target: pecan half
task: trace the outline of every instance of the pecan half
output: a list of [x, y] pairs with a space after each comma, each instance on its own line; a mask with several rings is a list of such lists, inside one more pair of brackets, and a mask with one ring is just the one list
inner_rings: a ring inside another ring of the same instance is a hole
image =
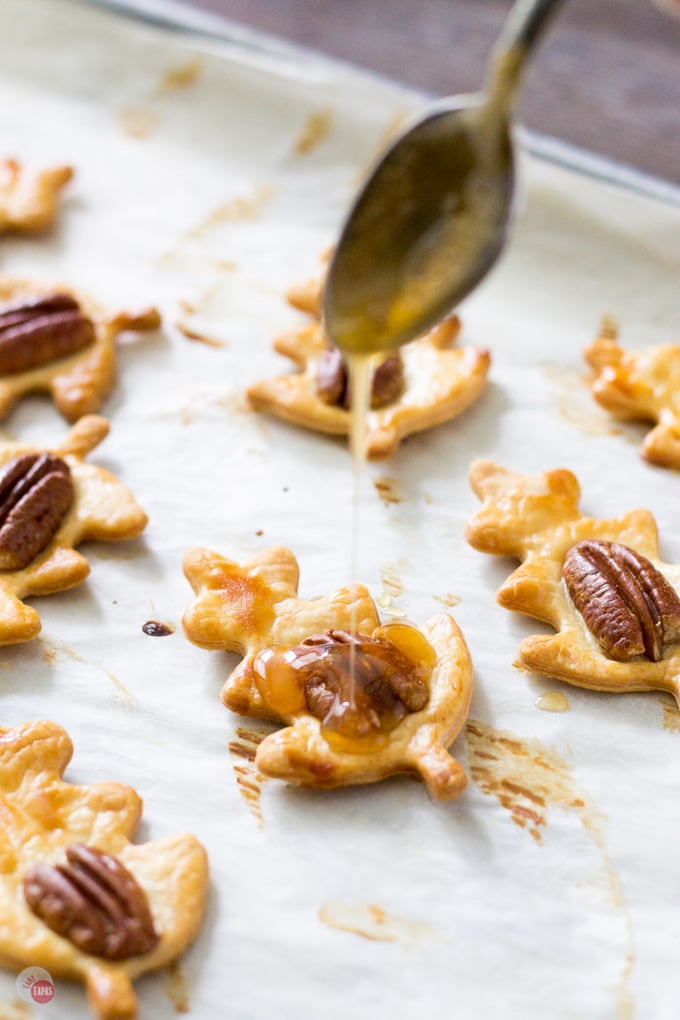
[[344, 405], [348, 385], [347, 370], [339, 349], [333, 346], [323, 350], [317, 364], [316, 387], [317, 394], [323, 402], [332, 405]]
[[646, 557], [623, 544], [587, 539], [571, 547], [567, 553], [563, 567], [563, 576], [571, 598], [591, 632], [608, 655], [618, 661], [628, 661], [636, 656], [644, 656], [655, 662], [662, 658], [665, 645], [680, 640], [680, 599], [674, 588]]
[[294, 649], [291, 659], [304, 690], [306, 708], [327, 727], [350, 737], [363, 736], [370, 732], [391, 729], [409, 712], [420, 711], [430, 698], [428, 686], [417, 665], [389, 641], [337, 629], [332, 629], [306, 639]]
[[94, 848], [75, 843], [66, 850], [67, 864], [54, 866], [39, 863], [29, 869], [23, 880], [24, 895], [29, 908], [53, 931], [67, 939], [81, 951], [113, 961], [121, 960], [151, 952], [159, 942], [146, 895], [128, 869], [115, 857]]
[[22, 455], [7, 463], [0, 477], [0, 570], [16, 570], [24, 567], [49, 544], [73, 501], [74, 490], [69, 467], [63, 460], [49, 453]]
[[17, 374], [43, 365], [49, 362], [77, 352], [93, 343], [95, 339], [95, 329], [92, 320], [82, 314], [79, 304], [71, 295], [57, 293], [23, 300], [0, 306], [0, 375]]
[[[337, 347], [331, 346], [323, 351], [317, 364], [316, 385], [316, 393], [325, 403], [349, 408], [351, 396], [347, 368], [341, 353]], [[405, 386], [402, 357], [397, 352], [388, 356], [374, 371], [371, 383], [371, 408], [375, 410], [390, 404], [400, 397]]]
[[400, 397], [404, 389], [405, 384], [402, 358], [400, 354], [396, 352], [388, 356], [376, 369], [373, 375], [372, 386], [371, 406], [374, 410], [392, 403]]

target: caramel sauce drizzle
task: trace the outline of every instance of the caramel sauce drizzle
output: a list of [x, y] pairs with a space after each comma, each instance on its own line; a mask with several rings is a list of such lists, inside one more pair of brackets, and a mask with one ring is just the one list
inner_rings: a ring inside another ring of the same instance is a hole
[[387, 912], [383, 908], [371, 903], [356, 902], [328, 901], [322, 905], [318, 914], [319, 920], [328, 927], [354, 934], [371, 941], [401, 943], [408, 946], [420, 943], [440, 940], [444, 937], [432, 926], [426, 923], [409, 920]]
[[635, 958], [633, 928], [621, 882], [608, 853], [604, 835], [606, 816], [594, 803], [587, 792], [575, 783], [570, 766], [561, 756], [535, 739], [520, 738], [507, 731], [497, 730], [482, 722], [469, 719], [466, 725], [467, 752], [471, 777], [484, 793], [495, 796], [519, 827], [526, 829], [537, 843], [542, 843], [542, 831], [547, 825], [549, 810], [556, 807], [564, 811], [575, 811], [599, 853], [610, 896], [610, 904], [621, 912], [628, 945], [618, 990], [617, 1020], [633, 1020], [634, 1010], [630, 979]]
[[37, 639], [43, 648], [43, 662], [51, 664], [68, 659], [96, 669], [103, 673], [111, 682], [116, 693], [113, 700], [121, 705], [126, 714], [136, 710], [138, 706], [136, 695], [112, 673], [100, 665], [90, 662], [65, 644], [48, 637], [41, 636]]
[[461, 603], [462, 597], [453, 593], [447, 593], [443, 595], [433, 595], [432, 598], [447, 608], [454, 608]]
[[383, 503], [390, 504], [399, 504], [404, 500], [400, 490], [400, 483], [395, 479], [388, 476], [382, 476], [374, 479], [374, 486], [379, 497]]
[[266, 781], [266, 777], [257, 770], [254, 763], [258, 746], [267, 735], [268, 731], [251, 730], [244, 727], [238, 727], [236, 731], [236, 737], [229, 742], [229, 749], [232, 760], [232, 765], [240, 793], [249, 810], [258, 823], [259, 828], [263, 826], [263, 819], [260, 802], [262, 784]]
[[663, 722], [664, 728], [670, 732], [680, 732], [680, 711], [674, 697], [669, 694], [661, 694], [659, 700], [663, 710]]
[[186, 338], [193, 341], [198, 342], [210, 347], [217, 348], [222, 348], [226, 346], [226, 341], [212, 337], [193, 328], [180, 321], [175, 324], [176, 329]]
[[164, 986], [164, 992], [167, 997], [172, 1003], [177, 1014], [185, 1014], [190, 1012], [190, 1003], [186, 979], [178, 960], [174, 960], [168, 965], [167, 972], [167, 979]]

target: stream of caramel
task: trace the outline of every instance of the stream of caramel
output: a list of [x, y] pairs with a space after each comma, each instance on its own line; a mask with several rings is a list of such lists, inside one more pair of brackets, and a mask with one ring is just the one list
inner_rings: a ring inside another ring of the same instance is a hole
[[[368, 428], [368, 416], [370, 408], [372, 374], [375, 360], [371, 355], [352, 354], [347, 356], [350, 388], [350, 445], [353, 467], [352, 502], [350, 547], [350, 581], [352, 585], [359, 583], [359, 567], [361, 520], [361, 505], [362, 485], [365, 473], [365, 447]], [[353, 707], [355, 700], [355, 664], [356, 650], [352, 645], [350, 657], [350, 689]], [[357, 632], [357, 607], [353, 603], [349, 631]]]

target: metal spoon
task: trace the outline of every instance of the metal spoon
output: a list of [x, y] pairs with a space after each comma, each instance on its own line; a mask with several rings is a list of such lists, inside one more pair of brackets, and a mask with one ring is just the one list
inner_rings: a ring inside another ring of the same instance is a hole
[[491, 59], [488, 92], [439, 101], [384, 154], [353, 205], [331, 263], [324, 296], [324, 315], [329, 338], [347, 354], [366, 355], [397, 348], [429, 329], [464, 298], [490, 270], [506, 242], [514, 189], [514, 157], [510, 130], [512, 109], [524, 64], [549, 21], [564, 0], [516, 0]]

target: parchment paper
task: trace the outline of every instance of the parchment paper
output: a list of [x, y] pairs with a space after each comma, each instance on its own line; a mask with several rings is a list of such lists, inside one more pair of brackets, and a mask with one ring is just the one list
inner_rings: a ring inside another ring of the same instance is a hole
[[[570, 467], [582, 482], [584, 510], [601, 518], [643, 505], [657, 514], [665, 560], [679, 560], [678, 475], [643, 465], [637, 448], [643, 429], [615, 431], [584, 390], [582, 352], [606, 311], [617, 317], [630, 347], [678, 340], [679, 210], [540, 162], [524, 161], [522, 210], [512, 248], [498, 270], [463, 307], [463, 343], [491, 347], [494, 365], [486, 394], [460, 420], [409, 440], [391, 461], [366, 471], [362, 512], [361, 577], [386, 609], [419, 623], [449, 603], [469, 642], [478, 681], [468, 730], [453, 751], [474, 766], [474, 780], [458, 802], [435, 806], [419, 784], [406, 779], [329, 794], [298, 791], [269, 780], [259, 792], [242, 753], [228, 751], [244, 722], [222, 708], [217, 691], [236, 658], [198, 650], [183, 638], [179, 622], [192, 594], [180, 571], [183, 552], [198, 543], [240, 559], [269, 544], [288, 544], [302, 563], [301, 594], [319, 595], [349, 581], [350, 462], [345, 444], [245, 412], [241, 393], [248, 382], [289, 368], [269, 347], [276, 333], [304, 320], [283, 301], [285, 287], [312, 274], [375, 147], [415, 103], [413, 94], [330, 62], [265, 55], [241, 44], [209, 46], [62, 0], [3, 0], [0, 10], [0, 116], [2, 151], [36, 163], [72, 162], [78, 169], [57, 230], [44, 240], [2, 240], [1, 271], [64, 280], [116, 307], [157, 302], [165, 313], [165, 334], [121, 347], [119, 385], [104, 407], [112, 435], [92, 456], [128, 483], [151, 518], [144, 538], [119, 547], [90, 544], [91, 578], [77, 591], [34, 600], [44, 622], [41, 637], [27, 646], [0, 649], [0, 725], [44, 716], [66, 726], [77, 748], [67, 776], [79, 783], [115, 778], [138, 788], [146, 803], [140, 839], [193, 830], [207, 846], [213, 873], [204, 931], [180, 966], [192, 1016], [205, 1020], [412, 1017], [639, 1020], [675, 1019], [680, 992], [678, 949], [680, 731], [677, 717], [658, 695], [605, 696], [567, 688], [570, 711], [551, 715], [533, 706], [537, 695], [560, 685], [518, 673], [511, 664], [521, 637], [541, 628], [496, 606], [495, 591], [514, 565], [476, 554], [464, 541], [462, 529], [478, 505], [465, 480], [470, 459], [486, 455], [520, 471]], [[50, 443], [67, 429], [46, 399], [31, 398], [4, 425], [9, 434]], [[82, 989], [61, 982], [51, 1005], [34, 1006], [32, 1016], [73, 1020], [89, 1015]], [[143, 1018], [174, 1016], [167, 973], [138, 983]], [[175, 625], [177, 633], [159, 640], [141, 632], [148, 618]], [[0, 1000], [7, 1015], [16, 996], [13, 975], [1, 974]], [[175, 328], [177, 322], [224, 345], [193, 342]], [[512, 782], [537, 798], [513, 795]]]

